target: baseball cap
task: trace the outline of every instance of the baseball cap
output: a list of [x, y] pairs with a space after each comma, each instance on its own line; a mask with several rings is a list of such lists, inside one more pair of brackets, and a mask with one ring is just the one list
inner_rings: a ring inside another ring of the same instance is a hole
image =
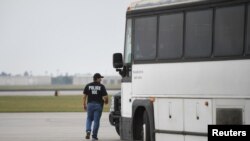
[[105, 78], [99, 73], [95, 73], [93, 77], [94, 79], [103, 78]]

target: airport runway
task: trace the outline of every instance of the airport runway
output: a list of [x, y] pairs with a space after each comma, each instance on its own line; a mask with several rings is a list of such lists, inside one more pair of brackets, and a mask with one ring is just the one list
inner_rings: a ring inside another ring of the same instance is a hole
[[[0, 96], [54, 96], [55, 92], [56, 91], [0, 91]], [[59, 90], [59, 95], [83, 95], [83, 91], [77, 90], [73, 91], [73, 90], [68, 91], [66, 90], [61, 90], [60, 92]], [[109, 95], [114, 95], [121, 91], [119, 90], [107, 90], [107, 91]]]
[[[0, 141], [92, 141], [85, 139], [85, 125], [86, 113], [78, 113], [70, 112], [68, 113], [0, 113]], [[98, 136], [100, 141], [120, 141], [119, 137], [116, 132], [114, 127], [109, 124], [108, 117], [108, 113], [103, 113], [100, 127]]]

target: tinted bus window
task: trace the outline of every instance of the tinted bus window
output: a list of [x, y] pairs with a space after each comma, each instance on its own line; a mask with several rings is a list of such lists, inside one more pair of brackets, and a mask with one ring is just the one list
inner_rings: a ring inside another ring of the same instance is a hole
[[248, 5], [248, 13], [247, 26], [247, 39], [246, 42], [247, 40], [246, 47], [246, 54], [250, 55], [250, 5]]
[[210, 57], [212, 48], [212, 17], [213, 13], [212, 10], [202, 10], [204, 11], [199, 11], [187, 12], [186, 17], [186, 24], [185, 43], [185, 57], [189, 58], [200, 57]]
[[155, 58], [156, 56], [156, 43], [157, 25], [157, 18], [155, 17], [144, 17], [146, 18], [141, 18], [135, 19], [135, 28], [134, 47], [134, 54], [135, 60], [151, 60]]
[[159, 31], [159, 42], [158, 46], [159, 46], [158, 54], [158, 58], [161, 59], [176, 59], [182, 57], [183, 47], [183, 13], [180, 13], [176, 14], [164, 15], [160, 16]]
[[218, 8], [216, 9], [215, 20], [215, 26], [214, 47], [214, 56], [225, 56], [236, 55], [240, 55], [243, 53], [244, 27], [244, 4], [240, 6]]

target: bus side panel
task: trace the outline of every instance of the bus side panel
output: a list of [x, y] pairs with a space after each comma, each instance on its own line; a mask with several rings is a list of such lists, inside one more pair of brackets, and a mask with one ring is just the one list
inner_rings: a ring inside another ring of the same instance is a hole
[[250, 123], [250, 100], [247, 100], [246, 105], [246, 113], [245, 118], [246, 116], [245, 120], [245, 123], [249, 125]]
[[250, 97], [250, 86], [249, 88], [250, 80], [250, 60], [232, 60], [228, 61], [221, 61], [199, 62], [172, 63], [152, 64], [135, 64], [133, 67], [132, 82], [133, 96], [149, 96], [153, 95], [162, 96], [177, 96], [200, 97], [200, 96], [213, 97], [217, 96], [230, 97], [234, 96], [241, 97]]
[[156, 136], [156, 141], [184, 141], [184, 136], [182, 135], [166, 134], [157, 133]]
[[206, 141], [209, 139], [206, 137], [192, 136], [185, 136], [185, 141]]

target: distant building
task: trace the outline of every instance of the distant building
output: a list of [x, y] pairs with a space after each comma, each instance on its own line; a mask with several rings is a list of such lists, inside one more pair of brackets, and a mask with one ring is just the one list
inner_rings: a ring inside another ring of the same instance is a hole
[[51, 83], [51, 77], [49, 76], [1, 76], [0, 79], [0, 85], [50, 85]]
[[103, 84], [106, 85], [121, 85], [121, 77], [119, 76], [105, 76], [102, 81]]
[[93, 81], [93, 79], [92, 75], [80, 75], [78, 76], [74, 76], [73, 78], [73, 82], [72, 80], [73, 85], [84, 85]]
[[[93, 82], [93, 76], [91, 75], [83, 75], [81, 76], [74, 76], [73, 79], [73, 85], [85, 85], [91, 82]], [[102, 84], [107, 85], [120, 85], [121, 83], [121, 77], [119, 76], [104, 76], [103, 81], [102, 79]]]
[[[0, 76], [0, 85], [53, 85], [58, 84], [58, 85], [62, 84], [63, 85], [85, 85], [91, 82], [93, 82], [93, 76], [91, 75], [80, 75], [78, 76], [74, 76], [70, 77], [70, 82], [63, 82], [69, 79], [61, 79], [65, 77], [59, 77], [53, 78], [49, 76]], [[120, 86], [121, 82], [121, 77], [119, 76], [104, 76], [104, 78], [102, 82], [104, 85], [115, 86]], [[53, 82], [53, 80], [58, 80], [55, 82]], [[58, 81], [60, 82], [57, 82]]]

